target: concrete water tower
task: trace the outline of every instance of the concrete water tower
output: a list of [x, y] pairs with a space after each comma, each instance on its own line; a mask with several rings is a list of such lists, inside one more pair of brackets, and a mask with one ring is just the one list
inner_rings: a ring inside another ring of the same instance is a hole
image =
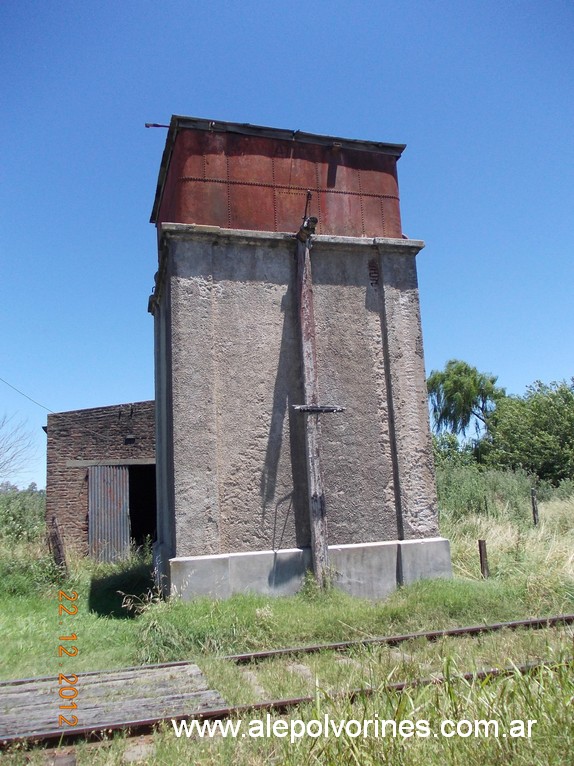
[[350, 593], [375, 599], [414, 579], [450, 575], [449, 543], [438, 534], [437, 506], [427, 400], [415, 258], [424, 243], [402, 235], [396, 166], [405, 146], [331, 137], [225, 122], [174, 116], [169, 127], [152, 217], [158, 231], [159, 267], [149, 307], [155, 318], [155, 340], [158, 518], [157, 565], [169, 588], [187, 598], [203, 593], [221, 597], [246, 590], [279, 595], [296, 592], [307, 568]]

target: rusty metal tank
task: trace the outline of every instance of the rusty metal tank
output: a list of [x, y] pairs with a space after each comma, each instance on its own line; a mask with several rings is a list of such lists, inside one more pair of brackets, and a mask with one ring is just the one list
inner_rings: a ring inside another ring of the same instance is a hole
[[173, 116], [169, 127], [151, 219], [158, 227], [165, 222], [216, 226], [225, 228], [277, 232], [293, 232], [299, 229], [305, 209], [308, 190], [312, 195], [307, 214], [318, 217], [317, 234], [357, 237], [402, 237], [396, 165], [405, 145], [355, 140], [242, 124], [187, 117]]

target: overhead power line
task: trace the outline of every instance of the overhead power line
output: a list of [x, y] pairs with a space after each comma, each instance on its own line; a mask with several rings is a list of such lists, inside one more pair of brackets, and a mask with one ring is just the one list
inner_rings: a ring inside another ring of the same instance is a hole
[[5, 380], [4, 378], [0, 377], [0, 381], [1, 381], [22, 396], [38, 406], [52, 414], [56, 414], [54, 411], [32, 398], [12, 384]]
[[[62, 417], [65, 417], [65, 413], [58, 413], [49, 408], [37, 401], [0, 376], [0, 381], [15, 391], [22, 396], [41, 408], [47, 411], [48, 413]], [[117, 437], [114, 437], [99, 433], [85, 426], [80, 426], [78, 427], [86, 433], [91, 434], [97, 438], [110, 441], [116, 441]]]

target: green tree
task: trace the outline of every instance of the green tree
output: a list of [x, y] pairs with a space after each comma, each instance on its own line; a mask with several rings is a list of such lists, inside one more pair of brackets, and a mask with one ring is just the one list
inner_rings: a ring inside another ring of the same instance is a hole
[[464, 436], [471, 423], [474, 423], [477, 434], [488, 425], [488, 421], [499, 399], [504, 398], [504, 390], [496, 386], [497, 377], [490, 374], [481, 373], [474, 367], [463, 361], [455, 359], [448, 361], [443, 371], [433, 370], [427, 381], [427, 386], [435, 430], [437, 434], [446, 431]]
[[538, 381], [528, 387], [525, 396], [511, 396], [500, 400], [488, 420], [488, 438], [485, 451], [486, 461], [493, 465], [515, 469], [520, 468], [556, 485], [562, 480], [574, 478], [574, 377], [570, 383], [563, 381], [547, 385]]

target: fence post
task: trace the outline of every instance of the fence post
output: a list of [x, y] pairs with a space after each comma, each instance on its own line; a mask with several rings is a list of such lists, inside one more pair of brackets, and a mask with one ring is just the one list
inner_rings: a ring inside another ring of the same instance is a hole
[[487, 554], [486, 545], [486, 540], [478, 540], [478, 544], [479, 550], [481, 573], [483, 578], [485, 579], [489, 578], [489, 570]]
[[538, 526], [539, 521], [539, 517], [537, 501], [536, 490], [535, 488], [531, 488], [531, 496], [532, 510], [533, 520], [534, 526]]

